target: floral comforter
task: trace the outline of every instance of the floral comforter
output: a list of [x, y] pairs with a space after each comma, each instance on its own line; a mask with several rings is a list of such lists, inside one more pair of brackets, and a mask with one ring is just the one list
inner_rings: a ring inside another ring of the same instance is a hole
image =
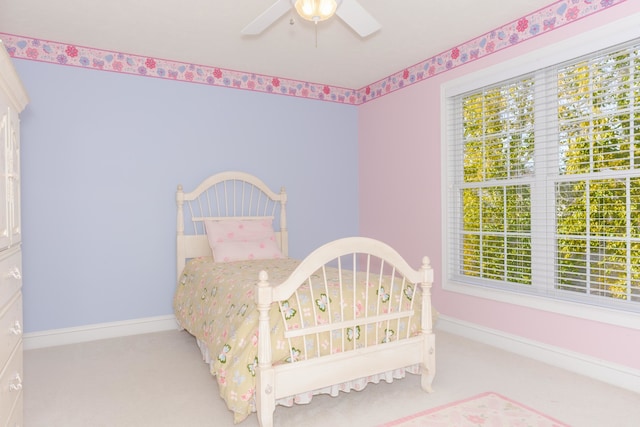
[[[215, 263], [212, 258], [205, 257], [189, 260], [179, 281], [174, 298], [174, 311], [179, 324], [198, 339], [212, 359], [211, 372], [217, 379], [221, 395], [234, 415], [234, 422], [239, 423], [255, 410], [255, 371], [257, 367], [258, 317], [255, 300], [255, 287], [260, 270], [268, 271], [270, 284], [278, 284], [284, 281], [299, 264], [299, 260], [287, 259], [241, 261], [226, 263]], [[394, 307], [409, 307], [414, 296], [412, 285], [390, 296], [390, 286], [385, 283], [381, 286], [377, 279], [370, 277], [367, 286], [355, 292], [340, 292], [338, 286], [329, 285], [328, 290], [320, 279], [302, 286], [314, 291], [282, 303], [282, 309], [275, 303], [271, 310], [271, 331], [272, 357], [274, 365], [341, 351], [394, 339], [394, 334], [413, 335], [419, 332], [420, 303], [412, 305], [417, 315], [408, 325], [404, 322], [363, 327], [350, 328], [344, 331], [326, 332], [313, 339], [296, 338], [289, 341], [284, 338], [284, 330], [328, 322], [330, 317], [335, 320], [347, 320], [381, 310], [385, 312]], [[331, 275], [337, 273], [329, 271], [329, 282], [337, 283], [337, 277], [331, 281]]]

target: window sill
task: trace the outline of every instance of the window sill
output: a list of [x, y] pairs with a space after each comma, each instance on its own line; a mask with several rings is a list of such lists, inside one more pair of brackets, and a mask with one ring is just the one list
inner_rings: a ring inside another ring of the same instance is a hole
[[640, 330], [640, 316], [636, 313], [617, 310], [540, 296], [518, 293], [510, 291], [484, 287], [446, 280], [443, 286], [444, 290], [500, 302], [507, 303], [559, 314], [598, 322]]

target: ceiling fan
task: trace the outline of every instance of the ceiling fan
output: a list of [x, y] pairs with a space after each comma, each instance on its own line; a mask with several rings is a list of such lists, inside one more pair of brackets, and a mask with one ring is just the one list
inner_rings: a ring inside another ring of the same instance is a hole
[[281, 17], [294, 8], [302, 18], [317, 23], [325, 20], [333, 16], [334, 14], [341, 18], [346, 24], [362, 37], [366, 37], [371, 34], [377, 31], [381, 28], [380, 24], [363, 8], [357, 0], [277, 0], [272, 6], [267, 9], [244, 28], [241, 33], [247, 35], [256, 35], [261, 33]]

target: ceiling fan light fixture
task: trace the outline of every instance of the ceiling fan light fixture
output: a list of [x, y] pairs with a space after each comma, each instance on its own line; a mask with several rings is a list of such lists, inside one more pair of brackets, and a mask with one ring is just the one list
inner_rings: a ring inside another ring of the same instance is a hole
[[295, 0], [294, 5], [297, 12], [303, 19], [314, 22], [318, 22], [326, 20], [332, 17], [335, 13], [338, 6], [338, 0]]

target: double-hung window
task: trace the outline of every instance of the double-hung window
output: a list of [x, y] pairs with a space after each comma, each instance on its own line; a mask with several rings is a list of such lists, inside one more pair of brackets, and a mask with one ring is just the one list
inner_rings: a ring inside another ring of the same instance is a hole
[[640, 38], [588, 54], [477, 87], [471, 83], [444, 96], [445, 156], [444, 168], [445, 266], [447, 282], [561, 301], [599, 306], [629, 312], [640, 312]]

